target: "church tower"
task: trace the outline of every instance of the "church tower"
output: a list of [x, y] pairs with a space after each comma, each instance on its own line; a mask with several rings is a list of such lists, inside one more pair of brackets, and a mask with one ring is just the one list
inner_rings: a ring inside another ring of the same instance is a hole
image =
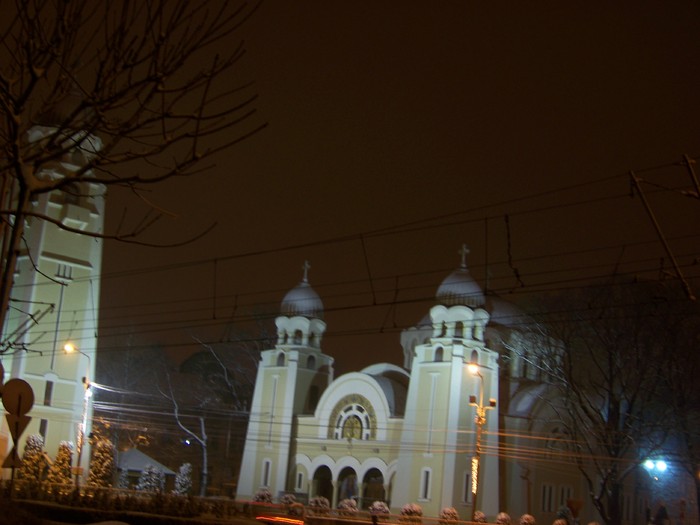
[[456, 507], [462, 519], [471, 519], [473, 508], [472, 486], [473, 459], [477, 453], [476, 405], [480, 403], [487, 412], [480, 436], [480, 465], [477, 506], [488, 515], [496, 515], [498, 511], [498, 415], [496, 411], [488, 412], [498, 396], [498, 354], [486, 347], [484, 335], [489, 316], [486, 310], [484, 293], [471, 276], [466, 265], [467, 248], [462, 247], [460, 267], [449, 275], [437, 290], [437, 303], [430, 311], [430, 328], [422, 325], [402, 334], [406, 366], [410, 367], [410, 378], [397, 472], [393, 488], [392, 507], [398, 508], [407, 503], [415, 502], [422, 506], [425, 515], [437, 516], [444, 507]]
[[[102, 234], [105, 217], [105, 189], [103, 185], [90, 182], [89, 171], [80, 182], [69, 183], [60, 190], [42, 194], [33, 202], [33, 216], [28, 217], [25, 229], [25, 242], [19, 255], [11, 293], [13, 299], [2, 335], [14, 350], [3, 357], [4, 372], [12, 378], [22, 378], [32, 386], [35, 400], [33, 409], [28, 414], [32, 419], [17, 447], [20, 454], [27, 436], [38, 433], [43, 437], [47, 454], [55, 458], [61, 441], [69, 441], [77, 446], [81, 435], [89, 433], [91, 416], [89, 383], [94, 377], [103, 240], [90, 234]], [[51, 168], [44, 169], [38, 176], [47, 179], [67, 178], [82, 169], [86, 162], [102, 147], [99, 138], [76, 132], [80, 140], [68, 136], [70, 132], [65, 130], [66, 139], [81, 144], [57, 160]], [[28, 141], [39, 144], [57, 132], [50, 122], [61, 122], [61, 114], [44, 117], [45, 124], [32, 127]], [[12, 443], [3, 417], [0, 445], [4, 457], [9, 451]], [[82, 467], [87, 467], [89, 455], [86, 439], [80, 455]], [[63, 350], [69, 342], [74, 351], [70, 354]]]
[[333, 359], [322, 352], [321, 341], [327, 325], [323, 320], [323, 303], [308, 282], [309, 263], [304, 263], [302, 281], [285, 295], [281, 305], [281, 315], [276, 318], [277, 340], [275, 348], [263, 351], [259, 362], [237, 492], [238, 499], [251, 501], [258, 490], [268, 489], [275, 498], [286, 492], [291, 492], [294, 483], [290, 460], [294, 457], [293, 442], [297, 416], [312, 414], [321, 395], [333, 379]]

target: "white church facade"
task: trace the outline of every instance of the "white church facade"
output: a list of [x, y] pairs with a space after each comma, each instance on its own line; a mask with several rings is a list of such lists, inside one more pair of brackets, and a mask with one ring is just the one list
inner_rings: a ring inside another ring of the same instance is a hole
[[[489, 340], [501, 345], [504, 337], [512, 337], [508, 320], [519, 313], [502, 301], [488, 299], [467, 270], [464, 249], [460, 266], [441, 283], [428, 316], [420, 324], [401, 333], [405, 366], [381, 363], [334, 378], [333, 359], [322, 352], [321, 340], [326, 329], [322, 301], [309, 284], [306, 273], [301, 283], [285, 296], [277, 320], [278, 340], [275, 348], [264, 351], [259, 366], [237, 492], [239, 500], [251, 499], [258, 490], [265, 487], [277, 498], [288, 492], [307, 497], [324, 496], [335, 506], [344, 498], [354, 498], [365, 509], [375, 500], [387, 501], [396, 513], [405, 503], [420, 503], [425, 514], [437, 516], [444, 507], [455, 507], [464, 520], [474, 511], [473, 491], [474, 457], [477, 449], [476, 406], [480, 404], [485, 411], [479, 445], [477, 508], [494, 517], [511, 500], [526, 513], [536, 495], [527, 496], [527, 484], [533, 482], [515, 465], [506, 465], [498, 453], [504, 444], [504, 423], [518, 424], [517, 418], [509, 418], [493, 409], [502, 395], [504, 385], [499, 385], [499, 349], [489, 348]], [[558, 485], [553, 489], [552, 506], [563, 496], [582, 497], [579, 479], [574, 472], [571, 481], [564, 475], [566, 491], [561, 494]], [[530, 411], [532, 396], [519, 402]]]

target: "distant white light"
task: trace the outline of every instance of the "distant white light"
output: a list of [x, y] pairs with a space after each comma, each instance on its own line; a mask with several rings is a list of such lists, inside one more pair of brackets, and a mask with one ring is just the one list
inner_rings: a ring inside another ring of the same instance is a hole
[[651, 470], [655, 467], [655, 463], [651, 460], [646, 460], [643, 465], [647, 470]]
[[667, 465], [665, 461], [661, 460], [658, 460], [656, 463], [656, 469], [662, 472], [666, 470], [667, 469]]

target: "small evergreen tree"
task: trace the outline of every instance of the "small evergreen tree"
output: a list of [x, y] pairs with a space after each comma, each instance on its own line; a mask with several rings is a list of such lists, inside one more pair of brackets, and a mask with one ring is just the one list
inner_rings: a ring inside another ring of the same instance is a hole
[[67, 484], [71, 482], [71, 467], [73, 444], [67, 441], [61, 441], [58, 450], [54, 463], [50, 466], [47, 477], [47, 481], [52, 484]]
[[39, 482], [43, 481], [48, 464], [47, 457], [44, 450], [44, 441], [42, 436], [37, 434], [28, 436], [25, 446], [22, 458], [22, 462], [18, 472], [18, 479], [24, 479], [31, 482]]
[[192, 465], [189, 463], [185, 463], [180, 466], [179, 470], [175, 478], [175, 486], [173, 492], [175, 494], [182, 495], [186, 495], [190, 493], [192, 489]]
[[108, 487], [112, 485], [115, 466], [115, 458], [114, 460], [115, 450], [113, 444], [109, 439], [103, 436], [99, 436], [93, 440], [92, 447], [92, 456], [88, 480], [89, 485], [100, 487]]
[[162, 491], [164, 487], [165, 477], [163, 471], [154, 465], [149, 464], [145, 467], [140, 476], [137, 484], [135, 488], [137, 490], [149, 492], [158, 492]]

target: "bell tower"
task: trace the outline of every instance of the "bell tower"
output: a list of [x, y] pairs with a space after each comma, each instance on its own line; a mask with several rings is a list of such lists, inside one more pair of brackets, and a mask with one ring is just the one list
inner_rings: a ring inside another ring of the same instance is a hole
[[[12, 378], [21, 378], [31, 384], [36, 402], [30, 413], [32, 420], [23, 434], [24, 439], [33, 434], [41, 434], [48, 456], [55, 457], [60, 441], [69, 441], [76, 445], [83, 429], [89, 432], [91, 409], [88, 399], [90, 381], [94, 379], [103, 242], [98, 236], [103, 232], [105, 216], [105, 186], [90, 181], [91, 173], [87, 171], [80, 179], [50, 193], [41, 194], [33, 203], [33, 215], [28, 218], [25, 228], [25, 242], [19, 255], [11, 293], [13, 300], [2, 337], [15, 349], [4, 357], [3, 365]], [[65, 129], [66, 140], [79, 144], [37, 175], [45, 180], [70, 179], [72, 175], [83, 170], [85, 165], [101, 148], [100, 138], [76, 130], [77, 140]], [[61, 116], [45, 117], [45, 124], [31, 127], [27, 141], [38, 144], [57, 133], [57, 128], [50, 122], [61, 121]], [[0, 445], [6, 450], [8, 430], [3, 420]], [[87, 467], [89, 452], [86, 444], [81, 455], [83, 469]], [[69, 355], [63, 350], [69, 342], [76, 351]]]
[[[498, 416], [494, 411], [479, 429], [475, 421], [475, 407], [469, 401], [497, 399], [498, 395], [498, 354], [486, 347], [484, 335], [489, 316], [486, 310], [484, 293], [471, 276], [466, 265], [467, 248], [462, 246], [460, 266], [441, 283], [436, 295], [437, 304], [430, 309], [430, 328], [419, 327], [420, 332], [431, 330], [424, 343], [416, 344], [415, 338], [405, 338], [410, 347], [404, 347], [411, 369], [411, 373], [392, 506], [398, 508], [407, 503], [418, 502], [427, 515], [439, 515], [442, 508], [455, 506], [463, 520], [470, 520], [473, 511], [472, 484], [472, 460], [476, 453], [477, 430], [481, 431], [480, 450], [494, 450], [497, 445]], [[488, 493], [488, 498], [478, 498], [478, 507], [489, 515], [498, 513], [498, 459], [496, 454], [490, 455], [481, 453], [479, 494]]]
[[294, 487], [290, 466], [294, 445], [292, 437], [296, 416], [312, 414], [321, 395], [333, 379], [333, 359], [322, 352], [321, 341], [327, 325], [323, 320], [323, 303], [308, 282], [309, 263], [303, 265], [303, 277], [301, 282], [286, 294], [281, 305], [281, 315], [276, 318], [277, 340], [275, 348], [262, 351], [257, 374], [237, 491], [237, 497], [250, 501], [258, 490], [267, 489], [276, 497]]

